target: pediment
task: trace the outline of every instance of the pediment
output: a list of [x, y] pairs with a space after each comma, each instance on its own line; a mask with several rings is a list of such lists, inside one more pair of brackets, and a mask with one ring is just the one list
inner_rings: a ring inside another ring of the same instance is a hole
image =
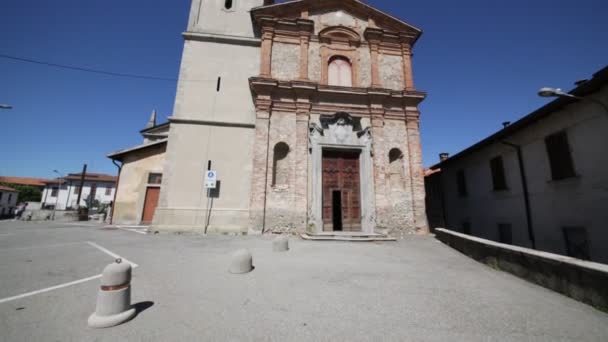
[[414, 26], [394, 17], [358, 0], [326, 0], [322, 1], [314, 0], [297, 0], [283, 3], [257, 7], [252, 10], [252, 18], [257, 22], [264, 17], [284, 18], [288, 19], [299, 18], [304, 14], [311, 17], [320, 16], [324, 16], [319, 22], [325, 27], [316, 28], [317, 33], [327, 27], [334, 26], [344, 26], [355, 30], [361, 33], [366, 27], [361, 27], [363, 21], [367, 27], [368, 22], [374, 22], [375, 28], [399, 33], [404, 32], [417, 37], [421, 35], [422, 31]]

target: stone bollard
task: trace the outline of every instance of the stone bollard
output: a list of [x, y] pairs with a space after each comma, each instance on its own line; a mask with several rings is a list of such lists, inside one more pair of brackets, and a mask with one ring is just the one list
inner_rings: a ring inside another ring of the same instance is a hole
[[276, 252], [285, 252], [289, 250], [289, 240], [287, 236], [281, 235], [273, 240], [273, 251]]
[[231, 263], [229, 271], [234, 274], [242, 274], [250, 272], [253, 270], [252, 255], [250, 251], [243, 249], [244, 250], [239, 250], [233, 253], [231, 257]]
[[117, 259], [115, 262], [109, 265], [104, 269], [101, 280], [101, 285], [98, 294], [95, 312], [88, 318], [88, 326], [92, 328], [106, 328], [115, 326], [123, 323], [134, 317], [136, 310], [131, 305], [131, 265], [128, 263], [123, 263], [121, 259]]

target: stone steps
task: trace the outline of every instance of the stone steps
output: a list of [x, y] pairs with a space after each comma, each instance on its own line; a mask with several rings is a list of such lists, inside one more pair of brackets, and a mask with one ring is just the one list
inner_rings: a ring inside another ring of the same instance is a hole
[[350, 233], [328, 233], [316, 234], [308, 233], [304, 233], [300, 235], [304, 240], [319, 241], [343, 241], [360, 242], [383, 241], [396, 241], [396, 238], [387, 236], [388, 235], [374, 234]]

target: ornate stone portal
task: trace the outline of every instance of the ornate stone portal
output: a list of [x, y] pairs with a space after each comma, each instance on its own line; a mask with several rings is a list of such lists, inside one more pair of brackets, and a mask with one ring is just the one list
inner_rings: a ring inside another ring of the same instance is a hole
[[321, 127], [314, 123], [310, 124], [309, 144], [310, 162], [309, 182], [312, 186], [310, 197], [308, 215], [308, 233], [319, 234], [324, 231], [324, 221], [323, 204], [324, 200], [323, 177], [323, 152], [332, 151], [356, 152], [359, 156], [358, 165], [359, 187], [360, 211], [360, 221], [361, 233], [374, 234], [375, 222], [374, 197], [371, 128], [362, 129], [360, 119], [354, 118], [346, 113], [338, 113], [331, 116], [320, 116]]

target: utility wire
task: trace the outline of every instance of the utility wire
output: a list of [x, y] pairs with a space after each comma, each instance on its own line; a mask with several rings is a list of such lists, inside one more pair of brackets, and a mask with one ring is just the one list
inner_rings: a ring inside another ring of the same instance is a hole
[[[174, 82], [179, 81], [175, 78], [171, 78], [161, 77], [146, 75], [142, 75], [123, 73], [108, 71], [96, 69], [81, 67], [68, 65], [53, 63], [37, 60], [2, 54], [0, 54], [0, 58], [12, 60], [22, 62], [47, 66], [78, 71], [100, 74], [118, 77], [138, 79], [154, 80], [159, 81], [169, 81]], [[211, 82], [215, 82], [215, 80], [186, 80], [181, 81], [190, 81]]]

